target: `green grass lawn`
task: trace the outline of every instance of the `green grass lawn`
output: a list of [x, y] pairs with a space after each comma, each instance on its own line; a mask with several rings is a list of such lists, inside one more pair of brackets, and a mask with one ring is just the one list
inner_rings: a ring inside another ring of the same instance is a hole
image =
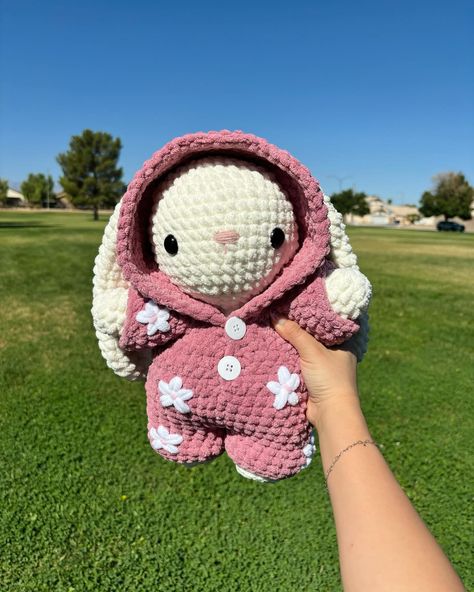
[[[0, 588], [1, 592], [174, 591], [340, 591], [335, 531], [318, 456], [308, 470], [275, 485], [263, 485], [240, 478], [226, 455], [211, 464], [189, 469], [167, 462], [153, 452], [147, 441], [144, 386], [117, 378], [100, 357], [90, 318], [92, 267], [105, 222], [93, 223], [91, 214], [1, 212], [0, 217], [0, 390]], [[370, 427], [394, 473], [470, 589], [474, 585], [469, 569], [472, 529], [469, 508], [472, 497], [472, 433], [474, 236], [352, 227], [350, 234], [362, 268], [374, 287], [369, 353], [359, 369], [362, 403]]]

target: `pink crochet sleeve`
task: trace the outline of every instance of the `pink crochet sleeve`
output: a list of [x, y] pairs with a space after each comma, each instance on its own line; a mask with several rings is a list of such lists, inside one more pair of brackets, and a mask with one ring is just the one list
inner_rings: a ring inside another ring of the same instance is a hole
[[119, 344], [123, 350], [138, 350], [160, 346], [183, 335], [190, 326], [191, 321], [144, 297], [134, 289], [129, 288], [126, 317]]
[[326, 265], [314, 276], [311, 281], [298, 291], [291, 299], [278, 305], [273, 312], [281, 314], [296, 322], [324, 345], [329, 346], [342, 343], [359, 331], [359, 324], [355, 321], [341, 316], [332, 309], [328, 299], [325, 284], [325, 276], [330, 267]]

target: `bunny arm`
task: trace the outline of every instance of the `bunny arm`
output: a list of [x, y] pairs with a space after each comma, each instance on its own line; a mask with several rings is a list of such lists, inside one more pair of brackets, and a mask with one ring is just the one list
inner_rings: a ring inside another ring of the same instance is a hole
[[327, 296], [332, 309], [340, 316], [357, 321], [360, 329], [344, 344], [344, 348], [353, 352], [359, 362], [362, 360], [367, 350], [369, 327], [369, 321], [368, 308], [372, 293], [372, 288], [368, 279], [356, 268], [345, 268], [331, 270], [324, 280]]
[[[183, 335], [193, 324], [192, 320], [162, 306], [149, 299], [144, 298], [140, 293], [133, 288], [129, 288], [126, 316], [119, 344], [122, 349], [128, 351], [139, 351], [161, 346]], [[161, 323], [156, 326], [153, 325], [156, 312], [160, 314], [162, 319]]]
[[[326, 346], [336, 345], [346, 341], [357, 334], [363, 325], [366, 343], [367, 309], [371, 293], [370, 284], [363, 274], [356, 268], [334, 268], [333, 264], [327, 263], [313, 278], [309, 283], [299, 290], [295, 297], [275, 307], [275, 312], [286, 315], [290, 319], [296, 322]], [[365, 353], [364, 343], [358, 343], [358, 348], [361, 352], [360, 357]]]
[[339, 315], [344, 318], [355, 320], [359, 318], [362, 311], [367, 310], [370, 300], [372, 291], [370, 281], [356, 268], [336, 268], [328, 271], [324, 279], [327, 296], [332, 309]]

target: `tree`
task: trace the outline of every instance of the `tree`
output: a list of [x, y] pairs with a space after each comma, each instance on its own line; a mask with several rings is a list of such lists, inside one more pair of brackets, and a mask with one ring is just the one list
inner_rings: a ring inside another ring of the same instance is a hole
[[4, 179], [0, 179], [0, 205], [6, 205], [7, 194], [8, 190], [8, 181]]
[[26, 180], [21, 185], [21, 191], [30, 204], [42, 206], [46, 205], [55, 199], [54, 190], [54, 183], [53, 179], [49, 174], [47, 177], [41, 173], [36, 174], [29, 174]]
[[420, 212], [426, 217], [442, 215], [447, 219], [456, 216], [458, 216], [464, 220], [471, 219], [471, 205], [474, 199], [474, 188], [470, 186], [465, 176], [461, 173], [448, 172], [436, 175], [433, 179], [434, 184], [432, 191], [428, 191], [424, 192], [421, 198], [421, 203]]
[[343, 215], [344, 219], [348, 213], [354, 214], [359, 216], [363, 216], [371, 212], [370, 211], [366, 199], [366, 194], [362, 192], [355, 193], [352, 189], [347, 189], [331, 195], [331, 201], [335, 208]]
[[120, 138], [114, 138], [106, 132], [94, 132], [87, 129], [77, 136], [72, 136], [68, 151], [58, 155], [57, 160], [63, 171], [63, 175], [60, 179], [60, 183], [75, 205], [93, 207], [94, 220], [98, 220], [99, 206], [114, 206], [120, 198], [124, 188], [122, 179], [123, 171], [117, 165], [122, 145]]
[[408, 214], [406, 217], [410, 224], [413, 224], [421, 219], [421, 217], [419, 214], [415, 213], [411, 214]]

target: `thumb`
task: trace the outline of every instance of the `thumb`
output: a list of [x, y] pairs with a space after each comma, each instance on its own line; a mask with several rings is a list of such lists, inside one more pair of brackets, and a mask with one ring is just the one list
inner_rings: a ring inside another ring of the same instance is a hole
[[283, 317], [280, 317], [272, 319], [273, 325], [278, 334], [292, 345], [298, 352], [301, 358], [310, 361], [319, 354], [326, 348], [298, 325], [297, 323]]

